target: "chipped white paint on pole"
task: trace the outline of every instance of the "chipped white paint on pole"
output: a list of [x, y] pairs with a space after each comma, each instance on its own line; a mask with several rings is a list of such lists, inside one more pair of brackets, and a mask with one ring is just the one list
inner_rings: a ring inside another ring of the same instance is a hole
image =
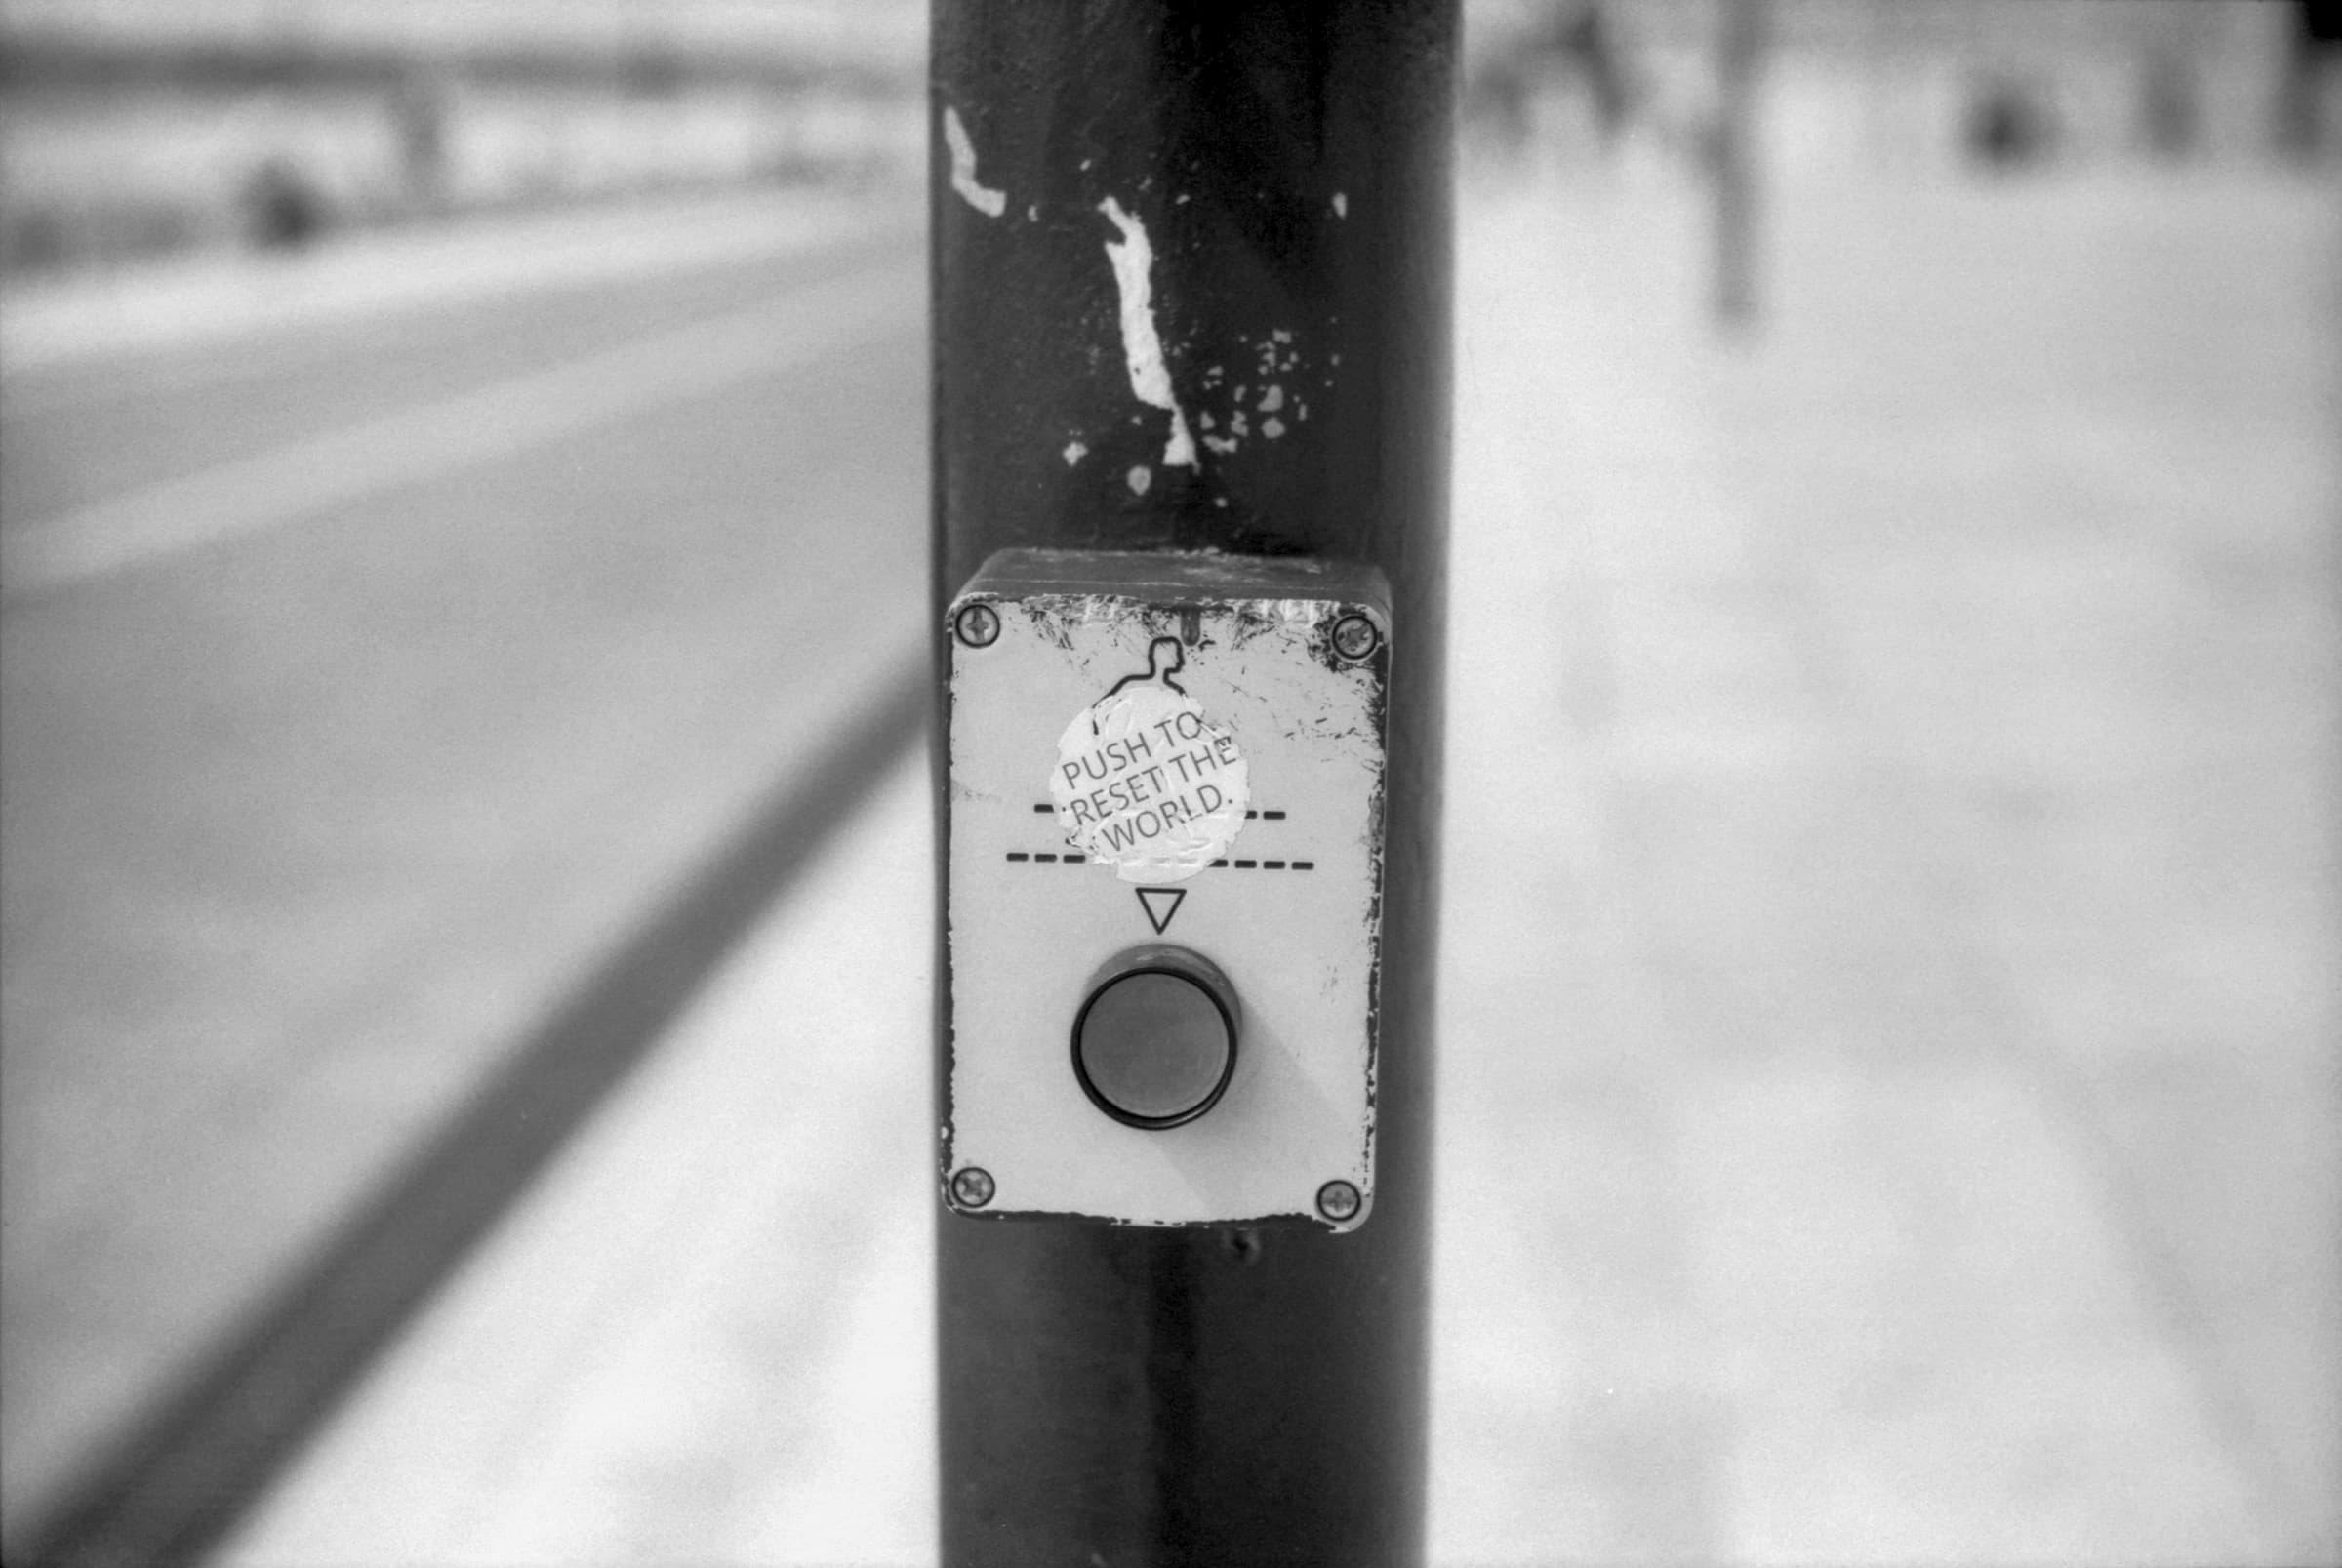
[[947, 106], [944, 110], [944, 130], [951, 160], [950, 181], [953, 189], [977, 210], [989, 217], [999, 218], [1005, 210], [1007, 198], [1005, 190], [983, 186], [976, 178], [977, 152], [967, 130], [953, 108]]
[[1104, 243], [1119, 292], [1121, 331], [1127, 368], [1134, 395], [1144, 403], [1170, 412], [1173, 426], [1160, 462], [1167, 466], [1197, 466], [1197, 457], [1186, 417], [1175, 396], [1152, 311], [1151, 285], [1152, 247], [1143, 223], [1110, 195], [1098, 207], [1122, 234], [1120, 242], [1109, 240]]

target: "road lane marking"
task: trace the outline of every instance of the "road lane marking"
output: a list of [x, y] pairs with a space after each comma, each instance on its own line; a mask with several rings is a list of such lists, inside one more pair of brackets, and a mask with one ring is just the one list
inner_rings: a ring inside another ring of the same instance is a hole
[[196, 347], [222, 347], [362, 321], [384, 321], [584, 285], [613, 284], [747, 261], [802, 256], [861, 236], [905, 228], [896, 216], [918, 208], [893, 195], [833, 197], [792, 191], [760, 197], [703, 197], [589, 212], [575, 209], [457, 225], [381, 231], [306, 252], [280, 255], [223, 254], [8, 286], [0, 295], [0, 357], [16, 380], [47, 371], [148, 369], [151, 356]]
[[[805, 263], [820, 256], [852, 261], [918, 249], [924, 229], [902, 222], [845, 225], [808, 221], [755, 248], [709, 246], [687, 234], [670, 239], [663, 253], [650, 252], [627, 235], [603, 237], [596, 250], [617, 253], [606, 264], [586, 267], [563, 259], [578, 246], [565, 242], [529, 276], [486, 275], [456, 261], [370, 255], [372, 270], [403, 273], [396, 291], [312, 278], [303, 286], [272, 287], [268, 274], [234, 279], [240, 289], [160, 288], [107, 311], [101, 321], [26, 328], [20, 318], [27, 314], [67, 314], [9, 298], [0, 284], [0, 363], [10, 370], [0, 388], [0, 411], [8, 422], [71, 418], [84, 412], [192, 395], [207, 387], [263, 381], [281, 363], [374, 352], [373, 343], [423, 328], [439, 330], [480, 310], [522, 311], [588, 290], [606, 299], [615, 291], [723, 275], [739, 267], [776, 268]], [[536, 242], [521, 234], [505, 242], [523, 247]]]
[[212, 543], [328, 514], [391, 490], [421, 483], [756, 378], [778, 374], [917, 319], [924, 259], [812, 285], [780, 298], [570, 361], [359, 422], [0, 532], [0, 600], [20, 601]]

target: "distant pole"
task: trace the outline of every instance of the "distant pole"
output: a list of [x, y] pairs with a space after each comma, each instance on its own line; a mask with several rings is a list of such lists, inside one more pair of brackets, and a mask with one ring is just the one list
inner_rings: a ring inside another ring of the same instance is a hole
[[2335, 135], [2327, 105], [2332, 96], [2327, 84], [2342, 66], [2342, 0], [2293, 0], [2278, 99], [2280, 147], [2296, 158], [2313, 159], [2326, 151]]
[[[1381, 568], [1407, 654], [1391, 677], [1378, 1033], [1376, 1208], [1353, 1235], [1292, 1227], [1147, 1228], [1067, 1219], [990, 1223], [941, 1214], [937, 1253], [942, 1562], [966, 1565], [1418, 1564], [1424, 1555], [1433, 995], [1444, 618], [1456, 0], [934, 0], [930, 117], [935, 379], [935, 617], [941, 725], [944, 606], [991, 552], [1014, 545], [1336, 557]], [[1193, 407], [1215, 387], [1246, 385], [1255, 436], [1240, 443], [1200, 425], [1193, 462], [1167, 463], [1161, 417], [1135, 400], [1110, 244], [1128, 243], [1115, 212], [1148, 231], [1165, 399]], [[1307, 367], [1306, 411], [1262, 374], [1279, 356]]]
[[1714, 308], [1717, 322], [1728, 331], [1753, 327], [1757, 313], [1756, 271], [1758, 179], [1757, 81], [1767, 27], [1769, 0], [1720, 0], [1717, 51], [1717, 105], [1712, 151], [1712, 176], [1715, 187], [1715, 245]]

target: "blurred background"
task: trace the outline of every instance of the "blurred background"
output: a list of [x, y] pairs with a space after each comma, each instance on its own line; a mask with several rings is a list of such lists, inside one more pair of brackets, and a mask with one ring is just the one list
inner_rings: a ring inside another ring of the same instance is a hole
[[[13, 1563], [115, 1517], [236, 1563], [923, 1562], [933, 1557], [927, 818], [921, 725], [927, 509], [924, 6], [888, 0], [5, 0], [0, 39], [0, 1553]], [[2335, 809], [2342, 712], [2342, 65], [2332, 6], [2284, 0], [1471, 0], [1460, 89], [1455, 529], [1434, 1311], [1432, 1555], [1436, 1562], [2322, 1562], [2342, 1557], [2342, 1102], [2337, 1102]]]

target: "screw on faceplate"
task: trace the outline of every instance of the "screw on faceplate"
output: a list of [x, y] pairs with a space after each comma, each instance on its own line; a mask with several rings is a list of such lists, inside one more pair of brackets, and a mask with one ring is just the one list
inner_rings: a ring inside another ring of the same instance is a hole
[[1336, 1180], [1323, 1184], [1316, 1195], [1316, 1203], [1319, 1210], [1327, 1219], [1340, 1223], [1352, 1219], [1359, 1212], [1361, 1201], [1358, 1189], [1348, 1181]]
[[970, 604], [959, 612], [955, 624], [958, 637], [967, 646], [979, 648], [989, 646], [997, 638], [1000, 628], [999, 617], [988, 603]]
[[1351, 614], [1336, 623], [1332, 635], [1333, 647], [1344, 659], [1354, 662], [1361, 661], [1370, 656], [1379, 644], [1379, 631], [1365, 616]]
[[966, 1208], [980, 1208], [988, 1204], [995, 1194], [995, 1184], [990, 1175], [982, 1168], [972, 1166], [961, 1169], [951, 1179], [951, 1191], [956, 1202]]

